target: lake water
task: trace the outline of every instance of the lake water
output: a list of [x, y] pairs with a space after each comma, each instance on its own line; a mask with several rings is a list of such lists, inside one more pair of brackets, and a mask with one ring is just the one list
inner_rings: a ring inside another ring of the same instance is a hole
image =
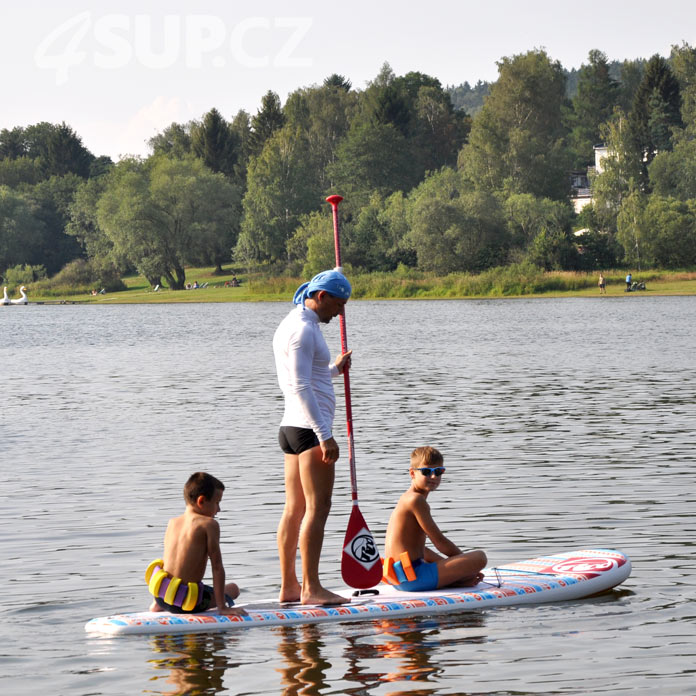
[[[588, 547], [618, 548], [632, 557], [633, 574], [623, 586], [604, 596], [570, 603], [470, 612], [443, 618], [245, 630], [224, 635], [101, 639], [86, 636], [83, 626], [90, 617], [143, 609], [150, 603], [142, 575], [149, 561], [159, 556], [166, 519], [183, 511], [182, 485], [192, 470], [206, 469], [227, 483], [220, 520], [226, 570], [248, 599], [274, 597], [279, 587], [274, 532], [283, 504], [282, 457], [275, 440], [282, 407], [274, 370], [270, 338], [290, 304], [0, 307], [0, 500], [0, 688], [7, 695], [242, 694], [696, 694], [695, 424], [696, 364], [696, 297], [629, 296], [617, 298], [394, 302], [350, 302], [347, 315], [349, 344], [355, 351], [351, 382], [361, 510], [380, 544], [391, 507], [408, 483], [408, 456], [413, 447], [430, 443], [443, 451], [448, 472], [430, 502], [439, 525], [459, 546], [482, 547], [496, 566], [549, 552]], [[347, 458], [341, 459], [322, 561], [324, 583], [338, 588], [341, 546], [351, 504]], [[337, 384], [336, 437], [345, 444], [342, 386]], [[332, 352], [338, 352], [338, 324], [324, 327]]]

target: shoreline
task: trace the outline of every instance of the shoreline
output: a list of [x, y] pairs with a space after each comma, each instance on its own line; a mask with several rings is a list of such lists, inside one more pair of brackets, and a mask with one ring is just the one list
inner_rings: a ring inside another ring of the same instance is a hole
[[[63, 299], [44, 297], [28, 300], [27, 305], [86, 305], [97, 306], [143, 304], [212, 304], [286, 302], [290, 303], [292, 298], [287, 294], [268, 295], [253, 297], [222, 298], [198, 296], [189, 298], [179, 297], [183, 291], [164, 291], [155, 298], [153, 293], [133, 294], [125, 291], [95, 298], [67, 298]], [[449, 295], [424, 295], [408, 297], [365, 296], [352, 298], [351, 302], [370, 301], [405, 301], [409, 302], [432, 301], [462, 301], [544, 299], [593, 299], [616, 298], [630, 299], [638, 297], [685, 297], [696, 296], [696, 281], [692, 290], [650, 290], [629, 292], [619, 291], [602, 295], [596, 292], [576, 291], [551, 292], [510, 295], [467, 295], [463, 296]]]
[[[578, 298], [684, 296], [696, 295], [696, 271], [647, 271], [633, 275], [644, 280], [647, 289], [626, 292], [622, 274], [618, 272], [607, 273], [606, 294], [600, 294], [596, 282], [596, 274], [565, 272], [550, 272], [530, 277], [514, 274], [506, 277], [464, 276], [449, 276], [441, 277], [421, 275], [377, 274], [353, 276], [353, 300], [476, 300], [564, 298]], [[186, 273], [191, 277], [205, 280], [207, 287], [175, 291], [164, 287], [155, 292], [141, 276], [132, 276], [124, 279], [126, 289], [94, 295], [90, 292], [59, 294], [59, 290], [43, 294], [40, 287], [27, 289], [28, 304], [57, 305], [162, 304], [262, 302], [288, 302], [303, 279], [288, 277], [267, 278], [259, 274], [243, 274], [244, 280], [241, 285], [224, 287], [227, 277], [211, 275], [212, 269], [191, 269]]]

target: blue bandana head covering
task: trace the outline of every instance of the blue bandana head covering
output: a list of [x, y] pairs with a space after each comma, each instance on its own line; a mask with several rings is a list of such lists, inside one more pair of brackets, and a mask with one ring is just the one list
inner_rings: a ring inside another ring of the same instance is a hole
[[351, 285], [345, 276], [340, 272], [336, 270], [331, 270], [322, 272], [313, 277], [309, 282], [300, 286], [296, 292], [293, 299], [294, 304], [304, 306], [304, 301], [316, 291], [323, 290], [329, 293], [330, 295], [348, 300], [352, 291]]

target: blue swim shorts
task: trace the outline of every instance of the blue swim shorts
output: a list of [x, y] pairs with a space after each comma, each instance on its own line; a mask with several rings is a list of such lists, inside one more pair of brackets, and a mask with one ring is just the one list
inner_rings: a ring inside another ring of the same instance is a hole
[[[422, 591], [427, 591], [437, 589], [438, 585], [438, 569], [436, 563], [427, 563], [422, 559], [418, 559], [412, 562], [412, 566], [416, 574], [416, 579], [412, 581], [406, 580], [395, 586], [398, 590], [411, 592]], [[397, 576], [400, 579], [405, 576], [400, 560], [394, 563], [394, 569]]]

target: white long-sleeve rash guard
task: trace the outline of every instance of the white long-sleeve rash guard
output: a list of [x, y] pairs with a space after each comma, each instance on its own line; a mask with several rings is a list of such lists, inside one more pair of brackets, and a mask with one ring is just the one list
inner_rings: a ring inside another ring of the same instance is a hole
[[339, 373], [337, 367], [331, 360], [331, 355], [320, 328], [318, 315], [312, 310], [299, 305], [280, 323], [274, 335], [273, 346], [279, 385], [284, 395], [285, 407], [281, 425], [305, 428], [311, 428], [322, 442], [331, 438], [335, 406], [335, 397], [332, 381]]

